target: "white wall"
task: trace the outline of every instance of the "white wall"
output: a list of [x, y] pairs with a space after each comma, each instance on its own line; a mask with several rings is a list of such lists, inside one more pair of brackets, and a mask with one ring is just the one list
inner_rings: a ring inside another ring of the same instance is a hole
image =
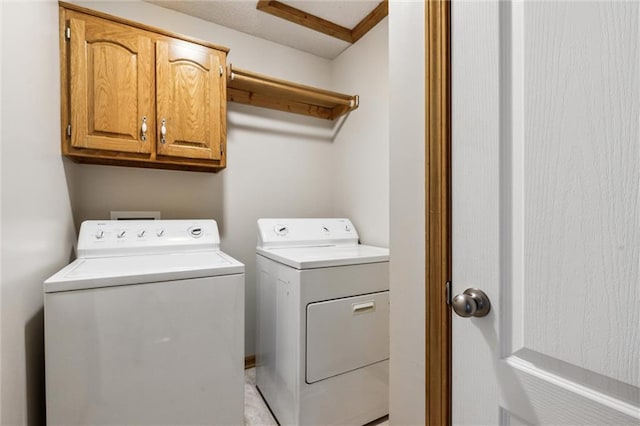
[[[231, 103], [229, 107], [227, 140], [228, 168], [217, 174], [86, 165], [72, 165], [76, 169], [78, 189], [73, 204], [77, 226], [82, 220], [108, 218], [110, 210], [160, 210], [163, 218], [215, 218], [221, 229], [222, 249], [246, 264], [245, 354], [255, 354], [255, 266], [256, 220], [260, 217], [289, 216], [298, 217], [331, 216], [333, 212], [332, 169], [332, 122]], [[77, 2], [90, 8], [219, 44], [231, 48], [229, 59], [235, 66], [320, 87], [331, 87], [331, 61], [144, 2]]]
[[332, 80], [334, 90], [350, 94], [360, 94], [360, 107], [346, 118], [333, 143], [332, 161], [334, 166], [333, 180], [334, 202], [334, 216], [351, 218], [358, 231], [362, 243], [387, 247], [389, 242], [389, 86], [388, 23], [386, 18], [355, 44], [351, 46], [333, 61]]
[[391, 260], [390, 267], [391, 291], [390, 329], [391, 335], [390, 372], [390, 423], [400, 425], [422, 425], [425, 420], [425, 189], [425, 144], [424, 51], [424, 2], [390, 1], [389, 8], [390, 125], [390, 241]]
[[1, 326], [1, 399], [2, 415], [0, 421], [3, 425], [44, 424], [43, 296], [42, 291], [43, 280], [67, 263], [75, 236], [63, 161], [60, 155], [60, 112], [57, 1], [22, 2], [5, 1], [2, 5], [1, 33], [2, 73], [1, 191], [2, 205], [1, 220], [2, 234], [0, 298]]

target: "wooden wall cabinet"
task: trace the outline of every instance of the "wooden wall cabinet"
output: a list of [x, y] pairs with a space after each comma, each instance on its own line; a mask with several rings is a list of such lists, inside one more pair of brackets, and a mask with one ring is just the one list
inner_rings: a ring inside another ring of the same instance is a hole
[[228, 49], [68, 4], [60, 2], [62, 115], [62, 153], [76, 162], [130, 166], [216, 172], [226, 166], [226, 57]]

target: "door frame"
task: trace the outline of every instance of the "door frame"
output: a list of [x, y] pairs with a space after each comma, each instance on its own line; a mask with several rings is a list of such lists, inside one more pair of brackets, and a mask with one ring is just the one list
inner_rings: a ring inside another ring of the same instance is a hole
[[425, 193], [425, 236], [426, 240], [425, 277], [426, 302], [425, 322], [426, 343], [425, 352], [425, 425], [451, 425], [451, 314], [446, 285], [451, 279], [451, 61], [450, 57], [451, 45], [450, 0], [427, 0], [425, 6]]

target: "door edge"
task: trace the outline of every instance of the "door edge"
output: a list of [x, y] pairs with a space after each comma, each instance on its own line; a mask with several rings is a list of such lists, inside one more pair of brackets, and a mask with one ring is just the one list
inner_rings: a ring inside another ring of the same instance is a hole
[[426, 295], [425, 330], [426, 335], [425, 362], [425, 425], [451, 425], [451, 311], [446, 301], [445, 285], [451, 278], [451, 72], [450, 45], [451, 23], [450, 18], [451, 0], [427, 0], [425, 10], [425, 198], [426, 257], [425, 262], [426, 273], [425, 290]]

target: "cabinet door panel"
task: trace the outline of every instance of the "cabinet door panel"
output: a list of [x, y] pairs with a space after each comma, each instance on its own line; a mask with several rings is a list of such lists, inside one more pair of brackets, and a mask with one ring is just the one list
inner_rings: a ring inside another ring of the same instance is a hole
[[[151, 39], [138, 31], [123, 28], [95, 18], [87, 17], [82, 19], [70, 18], [70, 24], [72, 36], [70, 44], [71, 78], [70, 90], [72, 135], [71, 144], [75, 147], [127, 152], [147, 153], [151, 152], [154, 124], [153, 56]], [[143, 141], [141, 130], [143, 117], [147, 117], [147, 126], [150, 131]]]
[[214, 50], [201, 46], [174, 40], [160, 41], [156, 44], [157, 123], [159, 129], [165, 119], [166, 133], [164, 141], [159, 130], [157, 150], [159, 155], [207, 159], [221, 159], [222, 122], [221, 105], [225, 100], [222, 96], [222, 87], [223, 81], [220, 71], [221, 61]]

